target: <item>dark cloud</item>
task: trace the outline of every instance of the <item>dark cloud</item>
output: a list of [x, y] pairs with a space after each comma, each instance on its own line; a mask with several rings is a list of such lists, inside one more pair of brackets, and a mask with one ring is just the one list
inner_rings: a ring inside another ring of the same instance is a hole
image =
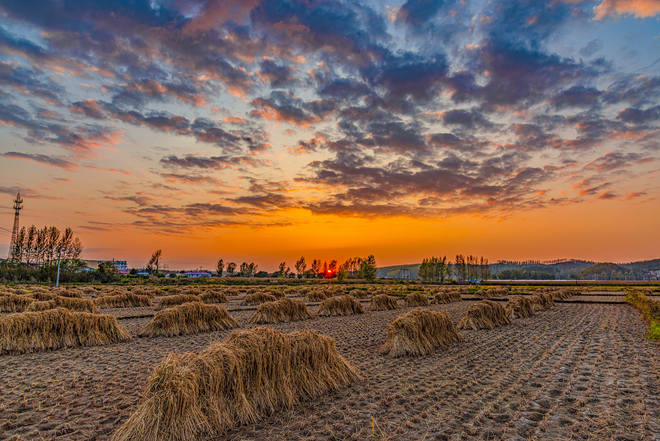
[[645, 110], [641, 110], [636, 108], [626, 108], [618, 112], [617, 118], [627, 123], [631, 123], [640, 124], [660, 120], [660, 106], [655, 106]]
[[591, 87], [575, 86], [565, 90], [547, 99], [548, 103], [552, 105], [557, 109], [561, 109], [575, 107], [590, 107], [596, 105], [602, 93], [598, 89]]
[[7, 152], [1, 155], [8, 158], [28, 160], [38, 162], [38, 163], [52, 166], [64, 169], [70, 171], [74, 170], [80, 166], [66, 158], [56, 156], [52, 156], [40, 154], [29, 154], [17, 152]]
[[253, 166], [262, 165], [263, 162], [251, 156], [233, 157], [226, 156], [222, 157], [201, 157], [192, 155], [188, 155], [184, 157], [179, 157], [172, 155], [161, 159], [160, 163], [168, 166], [172, 166], [186, 168], [213, 169], [220, 170], [231, 167], [246, 166], [246, 165]]

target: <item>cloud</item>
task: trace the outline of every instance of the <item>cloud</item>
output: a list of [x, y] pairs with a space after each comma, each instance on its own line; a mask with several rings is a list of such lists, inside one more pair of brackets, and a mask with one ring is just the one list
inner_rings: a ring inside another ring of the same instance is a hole
[[171, 155], [161, 159], [159, 163], [169, 166], [174, 166], [184, 168], [192, 168], [209, 169], [222, 170], [231, 167], [246, 166], [244, 165], [255, 166], [264, 165], [264, 162], [251, 156], [231, 157], [226, 156], [222, 157], [201, 157], [193, 155], [187, 155], [183, 157], [178, 157], [175, 155]]
[[1, 156], [14, 159], [20, 159], [30, 161], [34, 161], [41, 164], [57, 167], [69, 171], [73, 171], [81, 166], [63, 157], [38, 154], [29, 154], [18, 152], [6, 152]]
[[599, 20], [608, 17], [612, 17], [629, 14], [639, 18], [653, 17], [660, 14], [660, 4], [654, 0], [603, 0], [602, 3], [594, 7], [594, 19]]

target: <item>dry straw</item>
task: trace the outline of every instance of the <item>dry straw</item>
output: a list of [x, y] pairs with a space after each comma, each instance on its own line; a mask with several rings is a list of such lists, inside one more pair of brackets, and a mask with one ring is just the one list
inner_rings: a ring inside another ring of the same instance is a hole
[[458, 328], [463, 329], [475, 330], [484, 329], [492, 329], [496, 327], [511, 323], [510, 319], [507, 317], [505, 309], [497, 302], [486, 300], [482, 300], [469, 308], [465, 317], [460, 322]]
[[429, 300], [427, 296], [423, 294], [414, 292], [409, 294], [404, 298], [404, 302], [406, 306], [429, 306]]
[[319, 290], [315, 290], [306, 294], [306, 298], [308, 301], [315, 302], [321, 302], [325, 300], [329, 297], [324, 291]]
[[350, 295], [342, 295], [344, 296], [334, 297], [324, 300], [321, 304], [318, 313], [319, 316], [344, 316], [346, 315], [361, 314], [365, 312], [361, 304]]
[[93, 302], [99, 307], [129, 308], [132, 307], [148, 307], [152, 306], [152, 302], [149, 296], [145, 295], [139, 295], [132, 292], [127, 292], [115, 295], [100, 297]]
[[252, 306], [259, 305], [266, 302], [273, 302], [277, 300], [276, 297], [270, 294], [262, 292], [256, 292], [258, 293], [247, 294], [244, 299], [241, 305], [247, 305]]
[[380, 294], [372, 297], [371, 302], [369, 308], [370, 311], [393, 310], [398, 308], [397, 300], [395, 297], [391, 297], [386, 294]]
[[449, 291], [442, 291], [437, 293], [434, 298], [432, 303], [437, 304], [445, 304], [462, 301], [462, 298], [459, 292], [454, 290]]
[[258, 306], [257, 310], [250, 320], [250, 323], [257, 324], [262, 324], [286, 322], [305, 320], [312, 318], [305, 304], [302, 300], [285, 298], [272, 302], [267, 302]]
[[26, 311], [34, 312], [41, 311], [50, 310], [58, 308], [65, 308], [71, 311], [82, 312], [87, 312], [97, 314], [100, 312], [94, 303], [90, 300], [57, 296], [50, 301], [36, 301], [32, 303], [27, 307]]
[[113, 434], [112, 441], [126, 441], [195, 440], [220, 436], [233, 426], [255, 423], [281, 409], [289, 409], [299, 402], [312, 400], [349, 385], [360, 378], [356, 371], [336, 350], [334, 340], [310, 331], [296, 331], [288, 335], [268, 328], [256, 328], [250, 330], [234, 331], [225, 342], [214, 342], [201, 353], [170, 354], [154, 371], [149, 378], [143, 399], [133, 415]]
[[57, 295], [56, 294], [45, 291], [35, 291], [37, 292], [33, 292], [32, 296], [35, 300], [40, 301], [46, 301], [51, 300], [57, 297]]
[[82, 296], [80, 292], [74, 289], [59, 288], [55, 288], [50, 292], [57, 295], [62, 297], [77, 298], [82, 298]]
[[446, 313], [419, 308], [401, 315], [388, 325], [386, 342], [380, 353], [394, 357], [426, 355], [444, 346], [463, 340], [449, 317]]
[[520, 296], [512, 296], [509, 300], [505, 308], [506, 314], [511, 320], [516, 319], [529, 317], [535, 314], [533, 302], [528, 298]]
[[140, 330], [139, 335], [143, 337], [166, 336], [174, 336], [232, 329], [238, 326], [236, 320], [230, 316], [225, 308], [219, 305], [207, 305], [200, 302], [193, 302], [180, 305], [157, 312], [152, 320]]
[[130, 339], [128, 332], [122, 327], [117, 324], [116, 318], [108, 315], [93, 314], [82, 312], [75, 312], [62, 308], [37, 312], [31, 312], [12, 314], [0, 318], [0, 354], [18, 354], [58, 349], [68, 347], [89, 346], [116, 343]]
[[228, 299], [224, 293], [220, 291], [206, 291], [199, 296], [201, 300], [205, 303], [227, 303]]
[[35, 302], [35, 299], [28, 297], [20, 295], [10, 293], [8, 294], [0, 295], [0, 312], [22, 312], [26, 310], [31, 303]]
[[368, 292], [363, 290], [357, 289], [353, 289], [355, 290], [351, 290], [349, 294], [353, 297], [357, 299], [367, 299], [369, 296]]
[[482, 289], [475, 291], [475, 295], [484, 299], [494, 298], [499, 297], [506, 297], [509, 292], [507, 288], [492, 288], [488, 289]]
[[190, 302], [200, 302], [203, 300], [199, 296], [195, 295], [187, 294], [177, 294], [179, 295], [168, 296], [163, 298], [160, 304], [160, 308], [163, 309], [173, 306], [179, 305]]
[[534, 305], [534, 310], [539, 311], [546, 310], [554, 306], [554, 302], [551, 294], [540, 292], [542, 293], [536, 293], [531, 296], [531, 300]]

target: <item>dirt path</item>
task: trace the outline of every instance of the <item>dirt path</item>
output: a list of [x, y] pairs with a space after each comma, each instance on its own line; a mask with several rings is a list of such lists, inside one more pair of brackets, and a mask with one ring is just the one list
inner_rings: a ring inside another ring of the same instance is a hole
[[[350, 388], [278, 413], [262, 423], [234, 429], [220, 440], [322, 440], [379, 438], [384, 439], [631, 439], [660, 439], [660, 382], [660, 345], [643, 338], [645, 327], [637, 312], [627, 305], [559, 304], [552, 309], [492, 331], [462, 331], [467, 341], [426, 357], [395, 359], [381, 357], [377, 351], [385, 341], [387, 323], [410, 308], [337, 318], [322, 318], [271, 327], [286, 332], [305, 327], [336, 338], [338, 350], [363, 374], [364, 380]], [[201, 351], [212, 340], [225, 338], [227, 331], [174, 338], [135, 339], [129, 343], [25, 355], [0, 357], [0, 439], [106, 439], [126, 420], [138, 403], [150, 372], [168, 352]], [[447, 305], [433, 305], [431, 309], [447, 311], [456, 325], [472, 302], [465, 301]], [[149, 318], [121, 320], [134, 333]], [[232, 315], [245, 327], [253, 311], [233, 311]]]

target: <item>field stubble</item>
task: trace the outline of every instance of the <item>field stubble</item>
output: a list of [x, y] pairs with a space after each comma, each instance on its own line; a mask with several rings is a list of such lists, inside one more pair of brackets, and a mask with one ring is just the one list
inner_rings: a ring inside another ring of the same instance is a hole
[[[426, 439], [651, 439], [660, 432], [660, 369], [657, 362], [660, 351], [660, 344], [644, 339], [645, 325], [636, 310], [626, 305], [559, 303], [551, 309], [493, 330], [460, 331], [466, 341], [422, 357], [391, 359], [379, 355], [378, 350], [385, 342], [388, 323], [414, 308], [402, 307], [397, 310], [370, 312], [358, 316], [326, 317], [267, 326], [287, 333], [299, 329], [308, 329], [335, 338], [339, 352], [360, 372], [364, 380], [348, 388], [277, 413], [261, 423], [236, 428], [217, 440], [243, 440]], [[141, 399], [148, 375], [169, 352], [201, 352], [212, 340], [225, 339], [231, 330], [177, 337], [135, 338], [128, 343], [13, 356], [0, 356], [0, 371], [4, 373], [0, 388], [0, 439], [44, 439], [106, 440], [132, 414]], [[464, 301], [426, 308], [446, 312], [456, 326], [473, 302]], [[255, 311], [238, 307], [241, 298], [232, 297], [226, 307], [243, 328], [254, 327], [247, 322]], [[133, 335], [151, 318], [120, 320]], [[134, 308], [136, 313], [144, 314], [148, 308]], [[309, 306], [310, 312], [315, 313], [319, 306]]]

